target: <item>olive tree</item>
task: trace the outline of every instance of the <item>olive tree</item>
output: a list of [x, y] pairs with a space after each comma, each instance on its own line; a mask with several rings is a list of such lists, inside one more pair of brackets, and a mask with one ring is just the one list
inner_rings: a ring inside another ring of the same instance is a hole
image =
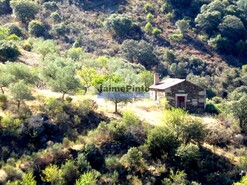
[[33, 45], [33, 51], [41, 54], [42, 56], [43, 61], [47, 55], [50, 54], [56, 53], [58, 51], [57, 46], [53, 40], [45, 40], [41, 38], [38, 38], [34, 40]]
[[4, 88], [9, 86], [9, 83], [10, 85], [13, 81], [13, 76], [9, 73], [7, 72], [6, 67], [5, 65], [1, 64], [0, 67], [0, 77], [1, 75], [0, 82], [0, 88], [3, 95], [5, 93]]
[[20, 106], [20, 105], [23, 100], [27, 100], [31, 99], [32, 95], [31, 97], [31, 91], [29, 87], [28, 88], [27, 84], [22, 80], [16, 83], [11, 84], [10, 87], [10, 91], [13, 98], [13, 99], [17, 101], [17, 107], [19, 110]]
[[62, 94], [62, 98], [64, 101], [65, 94], [75, 91], [79, 86], [79, 81], [75, 76], [75, 66], [73, 65], [73, 61], [66, 59], [57, 57], [57, 58], [45, 61], [45, 65], [43, 66], [41, 70], [42, 76], [45, 81], [54, 91], [61, 92]]

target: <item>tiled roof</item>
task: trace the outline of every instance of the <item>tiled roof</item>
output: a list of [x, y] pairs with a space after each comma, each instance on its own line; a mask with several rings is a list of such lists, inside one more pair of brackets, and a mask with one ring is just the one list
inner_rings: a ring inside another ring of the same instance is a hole
[[162, 81], [155, 85], [152, 85], [148, 88], [153, 89], [158, 89], [163, 90], [178, 84], [185, 81], [185, 79], [171, 78], [167, 78], [169, 79], [162, 80]]

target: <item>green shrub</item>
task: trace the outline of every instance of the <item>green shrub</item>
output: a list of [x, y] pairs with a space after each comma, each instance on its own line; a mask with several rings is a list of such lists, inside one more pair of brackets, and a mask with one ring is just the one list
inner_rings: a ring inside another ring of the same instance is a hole
[[87, 172], [81, 175], [79, 179], [76, 180], [76, 184], [74, 185], [96, 185], [97, 183], [97, 179], [99, 175], [100, 174], [96, 174], [98, 173], [94, 171], [90, 171], [88, 172]]
[[28, 26], [28, 30], [30, 34], [36, 37], [41, 37], [45, 36], [46, 29], [43, 23], [37, 20], [32, 20], [29, 24]]
[[9, 35], [14, 34], [19, 37], [23, 37], [23, 33], [22, 29], [15, 24], [9, 24], [5, 26], [9, 29]]
[[107, 19], [105, 23], [106, 28], [114, 32], [117, 36], [122, 37], [123, 37], [131, 30], [132, 26], [132, 20], [128, 17], [124, 15], [121, 15], [113, 14], [108, 18]]
[[139, 148], [133, 147], [128, 150], [127, 154], [126, 154], [121, 158], [121, 162], [128, 170], [133, 171], [133, 170], [136, 171], [142, 171], [144, 168], [144, 160], [142, 156], [142, 152], [137, 149]]
[[188, 117], [188, 115], [186, 111], [182, 109], [178, 108], [171, 108], [173, 109], [166, 110], [163, 115], [163, 119], [168, 128], [173, 130], [179, 135], [181, 129], [181, 125], [185, 123]]
[[154, 19], [154, 15], [152, 13], [148, 13], [146, 18], [148, 22], [150, 22]]
[[147, 3], [144, 4], [144, 10], [148, 12], [151, 12], [155, 9], [153, 9], [151, 4], [147, 2]]
[[172, 42], [177, 43], [182, 41], [183, 37], [183, 35], [181, 34], [172, 34], [170, 35], [169, 36], [169, 40]]
[[175, 62], [176, 58], [176, 55], [173, 53], [176, 53], [172, 50], [167, 50], [164, 55], [164, 59], [168, 61], [170, 64]]
[[48, 166], [43, 170], [42, 169], [42, 173], [41, 177], [42, 181], [46, 182], [50, 182], [52, 184], [59, 184], [59, 182], [62, 182], [62, 173], [61, 169], [59, 169], [57, 165], [53, 165], [51, 164]]
[[17, 47], [13, 42], [9, 41], [0, 41], [0, 62], [5, 62], [9, 60], [12, 61], [16, 59], [20, 54], [20, 53]]
[[43, 7], [47, 10], [56, 11], [58, 9], [57, 4], [55, 1], [49, 1], [51, 2], [47, 2], [43, 3]]
[[22, 39], [14, 34], [12, 34], [10, 35], [6, 38], [6, 40], [11, 41], [18, 41]]
[[20, 183], [22, 185], [36, 185], [37, 183], [35, 180], [35, 179], [32, 173], [28, 172], [30, 173], [25, 173], [22, 175], [22, 179]]
[[213, 114], [219, 114], [220, 112], [220, 111], [215, 105], [212, 101], [208, 102], [207, 102], [205, 111], [208, 113]]
[[162, 13], [167, 14], [173, 11], [173, 7], [168, 3], [164, 3], [161, 7], [161, 12], [164, 12]]
[[109, 157], [108, 156], [105, 160], [106, 167], [111, 171], [117, 170], [121, 168], [121, 164], [119, 159], [117, 157], [113, 156]]
[[69, 29], [63, 22], [58, 24], [57, 24], [53, 26], [52, 27], [51, 31], [50, 32], [51, 34], [57, 37], [65, 36], [67, 32], [68, 33], [69, 33]]
[[182, 125], [181, 134], [182, 139], [185, 144], [189, 143], [189, 142], [193, 141], [199, 144], [203, 143], [204, 140], [207, 134], [207, 130], [206, 130], [204, 125], [201, 122], [201, 120], [193, 119], [189, 119]]
[[13, 10], [13, 12], [18, 19], [22, 22], [24, 23], [28, 23], [30, 20], [34, 19], [37, 13], [39, 8], [37, 3], [30, 0], [20, 0], [16, 1], [11, 1], [11, 3], [10, 3]]
[[62, 177], [64, 180], [66, 185], [67, 184], [74, 184], [76, 179], [79, 177], [79, 171], [77, 166], [76, 166], [74, 161], [70, 160], [68, 160], [64, 165], [63, 164], [61, 168], [62, 172]]
[[85, 53], [83, 49], [83, 48], [78, 47], [76, 48], [71, 48], [67, 51], [66, 55], [70, 58], [75, 61], [78, 61], [82, 59]]
[[77, 158], [76, 161], [76, 165], [78, 166], [78, 170], [82, 173], [86, 172], [92, 169], [92, 167], [91, 167], [89, 162], [88, 162], [86, 157], [84, 153], [80, 153]]
[[135, 113], [136, 112], [134, 112], [130, 110], [125, 110], [123, 113], [123, 117], [122, 119], [123, 123], [127, 125], [128, 126], [134, 126], [134, 125], [136, 126], [140, 124], [140, 120], [139, 119]]
[[165, 185], [183, 185], [187, 184], [187, 174], [183, 171], [179, 171], [181, 170], [176, 171], [176, 173], [172, 170], [170, 170], [170, 174], [169, 178], [164, 178], [162, 182]]
[[84, 149], [83, 152], [85, 154], [86, 158], [89, 162], [93, 169], [100, 170], [105, 164], [105, 160], [103, 155], [101, 151], [93, 144], [87, 144]]
[[149, 22], [145, 25], [145, 28], [144, 28], [147, 33], [151, 33], [153, 30], [152, 24]]
[[0, 108], [5, 109], [7, 108], [7, 104], [8, 100], [6, 95], [2, 94], [0, 94]]
[[53, 12], [50, 16], [52, 20], [56, 23], [60, 23], [62, 20], [62, 18], [60, 16], [57, 12]]
[[6, 14], [8, 14], [12, 12], [10, 5], [10, 0], [1, 0], [0, 3], [0, 16]]
[[177, 27], [180, 32], [180, 33], [184, 35], [189, 29], [190, 25], [189, 26], [189, 21], [184, 19], [180, 20], [179, 20], [175, 23]]
[[185, 168], [189, 168], [188, 169], [192, 167], [196, 167], [197, 165], [197, 163], [200, 157], [200, 153], [199, 148], [197, 145], [191, 144], [187, 144], [189, 145], [182, 145], [177, 149], [176, 154], [180, 159], [181, 160], [179, 164]]
[[21, 125], [21, 121], [19, 119], [15, 119], [12, 117], [7, 115], [7, 116], [2, 117], [0, 124], [0, 128], [6, 132], [16, 134], [17, 136], [17, 130]]
[[152, 32], [153, 35], [157, 36], [161, 34], [162, 32], [162, 30], [157, 28], [154, 28]]
[[173, 132], [168, 130], [169, 129], [161, 128], [158, 127], [153, 129], [148, 133], [147, 143], [146, 143], [149, 149], [152, 156], [152, 157], [157, 158], [159, 158], [166, 154], [171, 155], [172, 155], [176, 152], [175, 151], [179, 145], [179, 142], [176, 136]]
[[32, 46], [30, 42], [26, 41], [25, 41], [22, 47], [23, 47], [23, 49], [27, 51], [31, 51], [32, 50]]

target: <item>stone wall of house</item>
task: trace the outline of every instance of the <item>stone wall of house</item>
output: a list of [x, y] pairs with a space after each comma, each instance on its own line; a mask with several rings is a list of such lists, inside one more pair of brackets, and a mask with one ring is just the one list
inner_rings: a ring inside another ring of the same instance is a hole
[[181, 83], [169, 88], [165, 90], [166, 97], [169, 102], [170, 105], [176, 107], [176, 95], [186, 95], [186, 109], [191, 112], [203, 112], [204, 110], [205, 103], [206, 99], [206, 91], [202, 88], [198, 86], [187, 81], [185, 81]]

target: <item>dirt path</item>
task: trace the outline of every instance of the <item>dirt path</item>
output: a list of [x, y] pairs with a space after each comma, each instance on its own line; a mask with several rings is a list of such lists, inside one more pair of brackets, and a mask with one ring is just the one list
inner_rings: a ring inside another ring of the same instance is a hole
[[[162, 116], [162, 112], [159, 110], [157, 110], [157, 106], [156, 103], [150, 100], [146, 100], [142, 101], [136, 101], [131, 103], [123, 104], [125, 103], [120, 103], [118, 104], [118, 108], [119, 112], [129, 109], [135, 112], [138, 117], [142, 120], [150, 124], [155, 125], [161, 125], [160, 121]], [[112, 112], [114, 112], [114, 103], [101, 98], [97, 98], [97, 95], [67, 95], [70, 96], [75, 102], [85, 98], [90, 98], [94, 100], [95, 100], [98, 105], [98, 109], [97, 111], [104, 113], [106, 116], [115, 118], [120, 117]], [[62, 94], [58, 92], [54, 92], [48, 89], [35, 89], [34, 88], [33, 93], [35, 96], [40, 95], [47, 97], [52, 97], [57, 98], [62, 97]]]
[[[144, 121], [149, 124], [158, 126], [162, 125], [162, 112], [158, 107], [158, 106], [154, 101], [150, 100], [143, 100], [141, 101], [137, 101], [130, 103], [125, 104], [123, 103], [119, 103], [118, 108], [119, 112], [121, 112], [125, 110], [130, 110], [134, 111], [139, 118], [139, 119]], [[68, 95], [73, 98], [73, 101], [78, 101], [84, 98], [90, 98], [96, 101], [98, 105], [98, 112], [103, 113], [108, 117], [112, 119], [118, 119], [121, 117], [118, 115], [113, 113], [114, 111], [114, 103], [101, 98], [97, 98], [96, 94], [95, 96], [89, 95]], [[220, 148], [204, 143], [203, 146], [204, 147], [210, 150], [214, 153], [218, 155], [226, 157], [231, 163], [235, 165], [239, 164], [240, 160], [240, 158], [229, 152], [227, 152]], [[62, 94], [57, 92], [54, 92], [50, 90], [46, 89], [36, 89], [33, 91], [34, 95], [42, 95], [47, 97], [51, 97], [58, 98], [62, 96]], [[203, 119], [202, 120], [205, 125], [206, 124], [217, 124], [217, 119], [214, 118], [210, 116], [202, 116], [197, 118]]]

